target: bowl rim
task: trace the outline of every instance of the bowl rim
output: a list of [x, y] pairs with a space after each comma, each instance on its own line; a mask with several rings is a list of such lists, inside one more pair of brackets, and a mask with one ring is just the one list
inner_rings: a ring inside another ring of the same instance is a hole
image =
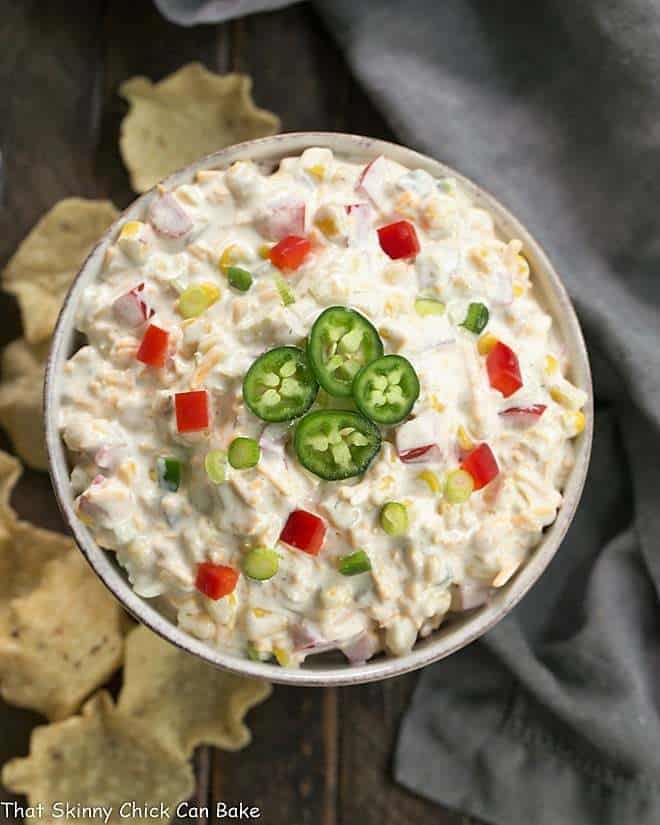
[[[454, 169], [433, 158], [396, 143], [342, 132], [311, 131], [285, 133], [240, 143], [212, 153], [170, 175], [157, 186], [142, 194], [123, 210], [91, 250], [69, 288], [58, 317], [46, 365], [44, 389], [44, 421], [50, 476], [58, 505], [78, 547], [99, 578], [127, 611], [165, 640], [219, 668], [242, 675], [284, 684], [322, 687], [359, 684], [391, 678], [423, 667], [454, 653], [484, 634], [513, 609], [545, 570], [561, 544], [572, 521], [585, 484], [593, 435], [593, 392], [587, 348], [573, 305], [561, 280], [539, 242], [494, 196]], [[326, 146], [342, 157], [367, 162], [382, 153], [412, 168], [424, 168], [435, 176], [454, 176], [473, 199], [490, 211], [502, 236], [521, 239], [526, 256], [531, 260], [535, 286], [540, 286], [554, 322], [561, 327], [561, 338], [571, 353], [571, 372], [588, 395], [585, 431], [576, 439], [575, 462], [563, 490], [563, 502], [556, 517], [517, 574], [484, 606], [455, 616], [426, 639], [418, 640], [410, 653], [399, 656], [382, 656], [359, 665], [306, 666], [289, 669], [265, 662], [255, 662], [227, 654], [190, 635], [167, 618], [157, 607], [135, 593], [126, 575], [96, 543], [91, 534], [74, 512], [67, 458], [58, 427], [59, 382], [75, 333], [75, 312], [83, 287], [98, 276], [106, 249], [121, 223], [142, 213], [160, 186], [168, 190], [191, 180], [200, 169], [225, 168], [237, 159], [275, 162], [314, 146]]]

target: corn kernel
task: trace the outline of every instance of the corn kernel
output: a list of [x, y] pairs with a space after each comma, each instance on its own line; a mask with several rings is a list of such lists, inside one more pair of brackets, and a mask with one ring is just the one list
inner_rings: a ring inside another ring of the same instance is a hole
[[257, 618], [262, 618], [269, 614], [269, 611], [259, 608], [253, 608], [252, 611], [253, 615]]
[[480, 337], [477, 343], [477, 348], [480, 355], [488, 355], [499, 341], [492, 333], [487, 333]]
[[520, 253], [517, 257], [518, 271], [521, 276], [525, 279], [529, 277], [530, 269], [529, 264], [525, 257]]
[[584, 431], [586, 424], [586, 418], [584, 412], [580, 410], [576, 411], [572, 410], [564, 413], [564, 422], [570, 434], [570, 437], [575, 437]]
[[457, 431], [457, 437], [460, 448], [464, 451], [469, 451], [473, 449], [475, 445], [464, 426], [460, 425]]
[[263, 244], [259, 247], [258, 252], [259, 256], [263, 259], [266, 260], [270, 257], [271, 246], [267, 244]]
[[280, 666], [285, 667], [287, 666], [290, 660], [289, 654], [283, 649], [278, 647], [274, 647], [273, 652], [277, 661]]
[[546, 355], [544, 367], [546, 374], [550, 375], [556, 372], [558, 368], [558, 360], [552, 355]]
[[117, 470], [117, 476], [126, 484], [130, 484], [135, 476], [137, 468], [135, 462], [129, 459], [120, 464]]
[[317, 218], [314, 222], [316, 227], [327, 237], [334, 237], [338, 232], [338, 228], [335, 219], [327, 215], [327, 217]]
[[514, 297], [518, 298], [523, 296], [525, 293], [525, 287], [519, 284], [514, 284], [513, 287], [513, 293]]
[[430, 403], [434, 410], [441, 413], [445, 411], [446, 406], [438, 397], [434, 392], [429, 396]]
[[236, 244], [231, 244], [225, 248], [219, 260], [218, 266], [224, 273], [230, 267], [235, 265], [241, 262], [245, 262], [245, 256], [240, 247]]
[[139, 234], [141, 228], [143, 224], [138, 221], [130, 221], [123, 225], [119, 235], [119, 239], [123, 239], [132, 238]]
[[307, 172], [315, 177], [320, 181], [324, 180], [326, 170], [324, 165], [320, 164], [316, 164], [306, 169]]
[[432, 493], [436, 494], [440, 491], [441, 487], [438, 477], [433, 471], [425, 470], [418, 474], [417, 478], [426, 483]]
[[555, 386], [550, 388], [550, 394], [553, 400], [558, 403], [566, 406], [570, 406], [570, 399], [564, 394], [560, 388]]

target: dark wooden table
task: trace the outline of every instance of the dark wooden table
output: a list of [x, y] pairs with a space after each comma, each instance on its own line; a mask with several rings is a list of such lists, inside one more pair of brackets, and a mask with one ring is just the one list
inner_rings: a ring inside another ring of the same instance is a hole
[[[305, 4], [223, 25], [184, 29], [166, 23], [147, 0], [0, 0], [0, 144], [8, 177], [0, 210], [0, 267], [4, 266], [17, 244], [41, 214], [60, 198], [72, 195], [110, 198], [121, 208], [134, 198], [118, 152], [118, 129], [126, 107], [115, 91], [124, 79], [139, 73], [157, 80], [191, 60], [199, 60], [215, 71], [243, 71], [253, 76], [256, 102], [280, 114], [284, 130], [339, 130], [392, 139], [392, 133], [351, 76], [340, 52], [329, 38], [312, 9]], [[323, 690], [276, 687], [272, 699], [249, 714], [254, 738], [252, 745], [238, 755], [202, 748], [196, 756], [199, 798], [202, 803], [222, 800], [260, 805], [265, 825], [381, 825], [411, 823], [418, 825], [470, 825], [466, 817], [445, 811], [405, 791], [393, 782], [391, 762], [398, 724], [416, 682], [414, 675], [363, 687]], [[13, 500], [20, 514], [50, 528], [63, 528], [46, 475], [26, 471]], [[31, 714], [0, 706], [0, 761], [26, 751], [30, 727], [39, 720]], [[16, 304], [4, 294], [0, 300], [1, 345], [21, 334]]]

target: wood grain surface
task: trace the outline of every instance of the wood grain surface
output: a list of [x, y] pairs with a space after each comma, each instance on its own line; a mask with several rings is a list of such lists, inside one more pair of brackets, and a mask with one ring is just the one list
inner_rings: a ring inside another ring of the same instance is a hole
[[[135, 73], [157, 80], [190, 60], [199, 60], [215, 71], [242, 71], [253, 76], [256, 103], [280, 114], [285, 131], [316, 129], [349, 131], [392, 140], [392, 133], [351, 76], [343, 58], [311, 8], [304, 4], [220, 26], [181, 28], [167, 23], [147, 0], [0, 0], [0, 146], [7, 178], [0, 210], [0, 267], [4, 265], [23, 236], [43, 212], [64, 196], [110, 197], [121, 208], [134, 198], [118, 150], [118, 130], [127, 106], [116, 94], [120, 83]], [[446, 811], [406, 792], [392, 780], [391, 761], [398, 725], [417, 678], [413, 675], [374, 685], [326, 690], [276, 687], [272, 699], [249, 713], [254, 742], [239, 754], [201, 748], [196, 755], [197, 802], [214, 810], [216, 801], [259, 805], [264, 825], [470, 825], [468, 818]], [[26, 471], [12, 501], [22, 516], [54, 529], [63, 528], [46, 475]], [[27, 751], [29, 731], [39, 720], [35, 715], [0, 705], [0, 762]], [[4, 294], [0, 299], [0, 345], [20, 335], [19, 315], [14, 301]], [[0, 788], [0, 800], [11, 798]]]

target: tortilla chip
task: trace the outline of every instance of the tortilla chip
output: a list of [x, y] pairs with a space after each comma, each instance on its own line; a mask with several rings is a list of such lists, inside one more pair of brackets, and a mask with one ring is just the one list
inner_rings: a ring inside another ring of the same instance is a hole
[[120, 608], [78, 552], [69, 552], [45, 564], [40, 583], [30, 594], [10, 601], [6, 619], [6, 635], [0, 635], [0, 694], [7, 703], [38, 711], [52, 720], [65, 718], [76, 711], [84, 699], [105, 682], [122, 663], [123, 639]]
[[47, 340], [52, 334], [63, 299], [71, 283], [94, 244], [119, 214], [109, 201], [68, 198], [59, 202], [43, 216], [23, 241], [3, 272], [3, 288], [17, 297], [20, 306], [26, 340], [32, 345]]
[[48, 348], [48, 342], [32, 346], [23, 339], [17, 339], [9, 344], [4, 350], [2, 356], [2, 381], [0, 385], [0, 425], [8, 432], [15, 450], [28, 465], [38, 470], [47, 470], [48, 466], [45, 445], [42, 404], [45, 364]]
[[119, 94], [129, 102], [130, 109], [122, 124], [120, 138], [120, 150], [134, 189], [138, 192], [144, 192], [173, 172], [212, 152], [241, 141], [276, 134], [282, 124], [276, 115], [255, 105], [251, 95], [252, 80], [249, 76], [238, 74], [216, 75], [195, 61], [155, 84], [146, 77], [133, 77], [120, 86]]
[[[6, 523], [8, 524], [16, 521], [17, 517], [10, 503], [11, 496], [16, 483], [21, 474], [22, 470], [20, 463], [15, 457], [10, 455], [6, 452], [0, 451], [0, 534], [1, 536]], [[2, 580], [3, 576], [0, 576], [0, 589], [2, 586]]]
[[263, 681], [244, 678], [218, 669], [164, 641], [144, 626], [139, 626], [127, 638], [123, 688], [118, 699], [118, 708], [125, 714], [142, 721], [167, 745], [186, 757], [200, 744], [209, 744], [228, 750], [236, 750], [248, 745], [252, 736], [243, 721], [248, 710], [268, 697], [272, 687]]
[[[53, 803], [68, 803], [75, 806], [102, 806], [113, 810], [108, 822], [152, 823], [156, 821], [166, 821], [174, 814], [177, 803], [189, 797], [194, 789], [192, 769], [181, 755], [172, 752], [154, 737], [146, 724], [124, 716], [119, 712], [106, 692], [100, 692], [85, 705], [81, 715], [59, 722], [36, 728], [31, 735], [30, 756], [7, 762], [2, 771], [2, 781], [10, 791], [26, 794], [31, 807], [42, 803], [46, 812], [40, 823], [62, 822]], [[166, 817], [136, 815], [121, 819], [122, 804], [128, 802], [140, 807], [163, 804], [169, 811]], [[103, 818], [82, 815], [75, 821], [80, 825], [97, 825]]]

